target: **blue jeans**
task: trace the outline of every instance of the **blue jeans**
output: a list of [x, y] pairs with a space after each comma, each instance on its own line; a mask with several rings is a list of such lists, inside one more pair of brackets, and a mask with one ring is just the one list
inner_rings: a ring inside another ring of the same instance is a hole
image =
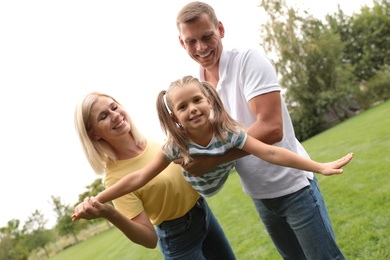
[[260, 217], [265, 226], [268, 233], [281, 256], [285, 259], [294, 259], [325, 260], [336, 259], [340, 260], [345, 258], [336, 243], [334, 234], [329, 216], [315, 176], [314, 179], [310, 180], [310, 185], [292, 194], [272, 199], [252, 199]]
[[205, 199], [200, 198], [194, 207], [184, 216], [173, 220], [165, 221], [156, 227], [156, 232], [159, 239], [159, 245], [165, 259], [196, 260], [208, 259], [225, 260], [236, 259], [233, 251], [219, 223], [209, 207]]

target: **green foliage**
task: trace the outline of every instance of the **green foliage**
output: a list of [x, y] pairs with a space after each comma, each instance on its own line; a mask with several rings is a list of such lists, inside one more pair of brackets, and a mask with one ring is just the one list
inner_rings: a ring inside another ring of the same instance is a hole
[[48, 230], [44, 227], [47, 221], [39, 210], [35, 210], [25, 223], [22, 230], [23, 236], [21, 242], [26, 249], [30, 251], [37, 250], [35, 249], [42, 248], [45, 252], [48, 257], [48, 252], [46, 246], [51, 240], [53, 236], [50, 230]]
[[375, 1], [372, 8], [365, 6], [361, 8], [360, 13], [355, 14], [351, 17], [345, 16], [341, 10], [333, 16], [328, 16], [327, 18], [333, 30], [340, 34], [343, 41], [346, 45], [344, 56], [344, 60], [350, 62], [354, 67], [354, 73], [359, 80], [367, 81], [385, 66], [390, 65], [390, 50], [389, 46], [390, 38], [390, 1], [386, 0]]
[[75, 207], [79, 204], [83, 202], [85, 198], [93, 196], [95, 196], [104, 190], [104, 186], [102, 182], [102, 178], [98, 178], [94, 180], [94, 182], [90, 185], [86, 186], [87, 189], [88, 190], [83, 193], [79, 195], [79, 199], [77, 203], [73, 206]]
[[263, 27], [264, 49], [269, 52], [277, 53], [278, 59], [275, 63], [281, 78], [280, 82], [282, 87], [286, 89], [285, 97], [293, 122], [297, 138], [300, 140], [304, 140], [330, 127], [336, 122], [340, 122], [354, 114], [353, 110], [354, 104], [350, 94], [357, 90], [357, 81], [353, 74], [353, 70], [350, 64], [341, 62], [343, 55], [344, 46], [339, 34], [330, 29], [321, 21], [308, 14], [301, 14], [287, 5], [285, 1], [263, 0], [261, 5], [265, 10], [269, 18]]
[[27, 249], [23, 247], [20, 243], [20, 240], [15, 239], [8, 235], [3, 237], [2, 238], [0, 244], [0, 259], [7, 260], [23, 260], [27, 258], [28, 254], [29, 253]]
[[357, 96], [358, 102], [363, 109], [370, 108], [372, 104], [388, 100], [390, 97], [390, 67], [383, 67], [382, 70], [377, 73], [371, 78], [367, 82], [363, 80], [360, 84], [360, 92]]
[[351, 64], [355, 77], [359, 79], [360, 83], [360, 91], [355, 91], [354, 95], [361, 109], [367, 109], [373, 104], [379, 101], [385, 100], [389, 97], [388, 90], [389, 81], [388, 77], [390, 61], [390, 2], [386, 0], [374, 1], [372, 8], [365, 6], [361, 8], [360, 13], [356, 13], [351, 17], [346, 16], [341, 10], [332, 16], [328, 15], [327, 20], [331, 30], [339, 34], [345, 46], [344, 51], [343, 62]]
[[383, 67], [382, 70], [377, 73], [371, 78], [366, 82], [367, 90], [368, 93], [373, 96], [373, 101], [385, 101], [390, 98], [390, 66], [386, 67]]
[[68, 235], [72, 235], [76, 241], [77, 243], [78, 241], [77, 235], [85, 226], [86, 228], [87, 223], [83, 222], [78, 222], [80, 221], [74, 222], [72, 221], [71, 216], [73, 212], [73, 208], [68, 205], [66, 205], [62, 203], [60, 198], [52, 196], [52, 200], [53, 210], [56, 212], [57, 216], [57, 223], [55, 228], [57, 231], [59, 235], [63, 236]]
[[20, 221], [15, 219], [8, 222], [6, 227], [0, 228], [0, 259], [20, 260], [25, 259], [28, 255], [28, 250], [22, 244], [22, 235], [19, 229]]
[[303, 141], [354, 115], [357, 110], [369, 108], [374, 102], [388, 99], [388, 67], [390, 63], [390, 4], [388, 0], [374, 1], [372, 8], [365, 6], [357, 13], [350, 17], [345, 15], [340, 8], [334, 15], [327, 15], [325, 23], [315, 18], [306, 12], [301, 12], [287, 5], [286, 1], [262, 0], [261, 5], [267, 13], [267, 23], [262, 26], [264, 42], [264, 49], [268, 52], [276, 53], [278, 58], [275, 64], [281, 76], [280, 85], [285, 88], [285, 99], [290, 111], [297, 138]]
[[[344, 175], [328, 177], [317, 175], [333, 225], [337, 240], [347, 259], [372, 260], [390, 259], [390, 236], [390, 225], [387, 211], [390, 207], [390, 183], [386, 180], [390, 163], [390, 157], [387, 150], [390, 145], [390, 133], [389, 129], [390, 121], [390, 100], [336, 126], [302, 143], [313, 159], [323, 162], [333, 160], [350, 152], [354, 152], [354, 159], [345, 168]], [[272, 260], [281, 259], [269, 238], [259, 218], [249, 197], [243, 194], [238, 175], [233, 171], [223, 190], [216, 196], [207, 200], [225, 231], [238, 259], [263, 259]], [[71, 259], [76, 256], [81, 259], [162, 259], [158, 248], [151, 250], [132, 243], [115, 227], [81, 243], [67, 249], [51, 258], [54, 260]]]
[[0, 228], [0, 233], [2, 238], [3, 236], [4, 235], [9, 235], [15, 237], [21, 236], [20, 235], [19, 227], [20, 225], [20, 220], [14, 219], [9, 221], [8, 222], [6, 227], [4, 227]]

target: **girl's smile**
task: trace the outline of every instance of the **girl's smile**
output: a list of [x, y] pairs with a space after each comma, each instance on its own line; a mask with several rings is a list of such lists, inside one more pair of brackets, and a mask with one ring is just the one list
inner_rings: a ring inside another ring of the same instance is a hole
[[191, 118], [190, 117], [190, 121], [193, 121], [201, 117], [203, 115], [199, 114], [195, 116]]

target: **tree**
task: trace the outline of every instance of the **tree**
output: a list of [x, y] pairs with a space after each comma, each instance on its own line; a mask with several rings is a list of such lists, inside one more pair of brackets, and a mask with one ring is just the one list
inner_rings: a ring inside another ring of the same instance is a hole
[[377, 73], [366, 82], [365, 83], [366, 88], [363, 92], [367, 94], [372, 97], [371, 100], [378, 101], [385, 101], [389, 99], [390, 97], [390, 66], [386, 67], [384, 67]]
[[263, 0], [261, 4], [269, 18], [267, 23], [262, 27], [265, 41], [263, 46], [266, 51], [276, 53], [278, 58], [275, 62], [276, 67], [281, 76], [281, 84], [286, 90], [284, 94], [293, 122], [297, 138], [302, 141], [328, 128], [333, 124], [353, 115], [350, 94], [357, 90], [358, 84], [352, 72], [350, 64], [342, 62], [344, 46], [338, 34], [329, 29], [323, 22], [304, 12], [302, 14], [287, 5], [285, 1]]
[[79, 195], [79, 200], [75, 205], [75, 206], [84, 201], [84, 199], [88, 197], [95, 196], [104, 190], [104, 187], [101, 178], [96, 178], [91, 185], [86, 186], [87, 190], [87, 191]]
[[332, 30], [340, 35], [345, 45], [343, 61], [350, 63], [353, 68], [353, 73], [360, 81], [361, 91], [355, 94], [361, 108], [369, 108], [371, 104], [386, 98], [388, 90], [386, 80], [390, 76], [385, 74], [389, 73], [388, 68], [390, 64], [390, 1], [386, 0], [381, 1], [374, 1], [372, 9], [367, 6], [361, 8], [360, 13], [356, 13], [351, 17], [346, 16], [340, 9], [333, 15], [328, 15], [326, 18]]
[[[355, 14], [351, 17], [343, 17], [347, 22], [348, 28], [344, 26], [333, 26], [333, 29], [338, 31], [346, 45], [344, 58], [350, 61], [354, 66], [354, 73], [359, 79], [367, 81], [385, 66], [389, 66], [390, 64], [390, 7], [390, 1], [386, 0], [374, 1], [373, 7], [363, 6], [360, 11], [360, 13]], [[334, 18], [330, 16], [326, 18], [330, 21]]]
[[83, 221], [81, 221], [73, 222], [71, 216], [73, 212], [73, 209], [68, 205], [66, 205], [62, 203], [60, 198], [52, 196], [52, 202], [53, 208], [57, 216], [57, 222], [56, 227], [55, 227], [59, 235], [64, 236], [68, 235], [72, 235], [75, 240], [75, 243], [79, 243], [79, 241], [77, 235], [85, 226], [87, 224]]
[[45, 225], [48, 221], [44, 217], [44, 216], [40, 211], [36, 210], [28, 219], [25, 223], [23, 227], [23, 231], [22, 232], [24, 236], [23, 243], [28, 250], [32, 251], [38, 248], [42, 248], [46, 255], [49, 259], [49, 254], [46, 245], [52, 240], [53, 236], [50, 230], [45, 229]]
[[26, 259], [29, 253], [27, 249], [22, 245], [22, 238], [21, 233], [19, 229], [20, 221], [15, 219], [7, 222], [7, 226], [0, 228], [0, 259], [9, 260], [21, 260]]

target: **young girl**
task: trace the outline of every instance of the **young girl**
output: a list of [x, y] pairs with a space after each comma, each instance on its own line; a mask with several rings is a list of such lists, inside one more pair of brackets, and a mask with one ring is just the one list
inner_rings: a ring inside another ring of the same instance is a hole
[[[234, 148], [239, 148], [270, 163], [328, 175], [339, 174], [343, 172], [341, 168], [351, 160], [353, 155], [351, 153], [335, 161], [327, 163], [319, 163], [296, 154], [290, 151], [276, 146], [268, 145], [246, 134], [244, 128], [229, 116], [213, 86], [206, 82], [202, 82], [191, 76], [186, 76], [170, 84], [169, 90], [159, 92], [157, 103], [157, 110], [161, 126], [168, 139], [161, 152], [149, 163], [145, 167], [126, 176], [106, 190], [97, 195], [96, 200], [102, 203], [110, 201], [118, 197], [133, 191], [141, 187], [156, 176], [170, 164], [174, 159], [182, 157], [185, 164], [191, 161], [191, 155], [203, 154], [215, 155], [222, 154]], [[202, 196], [209, 197], [217, 193], [223, 186], [227, 179], [229, 172], [234, 166], [234, 160], [232, 162], [220, 165], [202, 176], [198, 177], [192, 176], [184, 172], [185, 178]]]

